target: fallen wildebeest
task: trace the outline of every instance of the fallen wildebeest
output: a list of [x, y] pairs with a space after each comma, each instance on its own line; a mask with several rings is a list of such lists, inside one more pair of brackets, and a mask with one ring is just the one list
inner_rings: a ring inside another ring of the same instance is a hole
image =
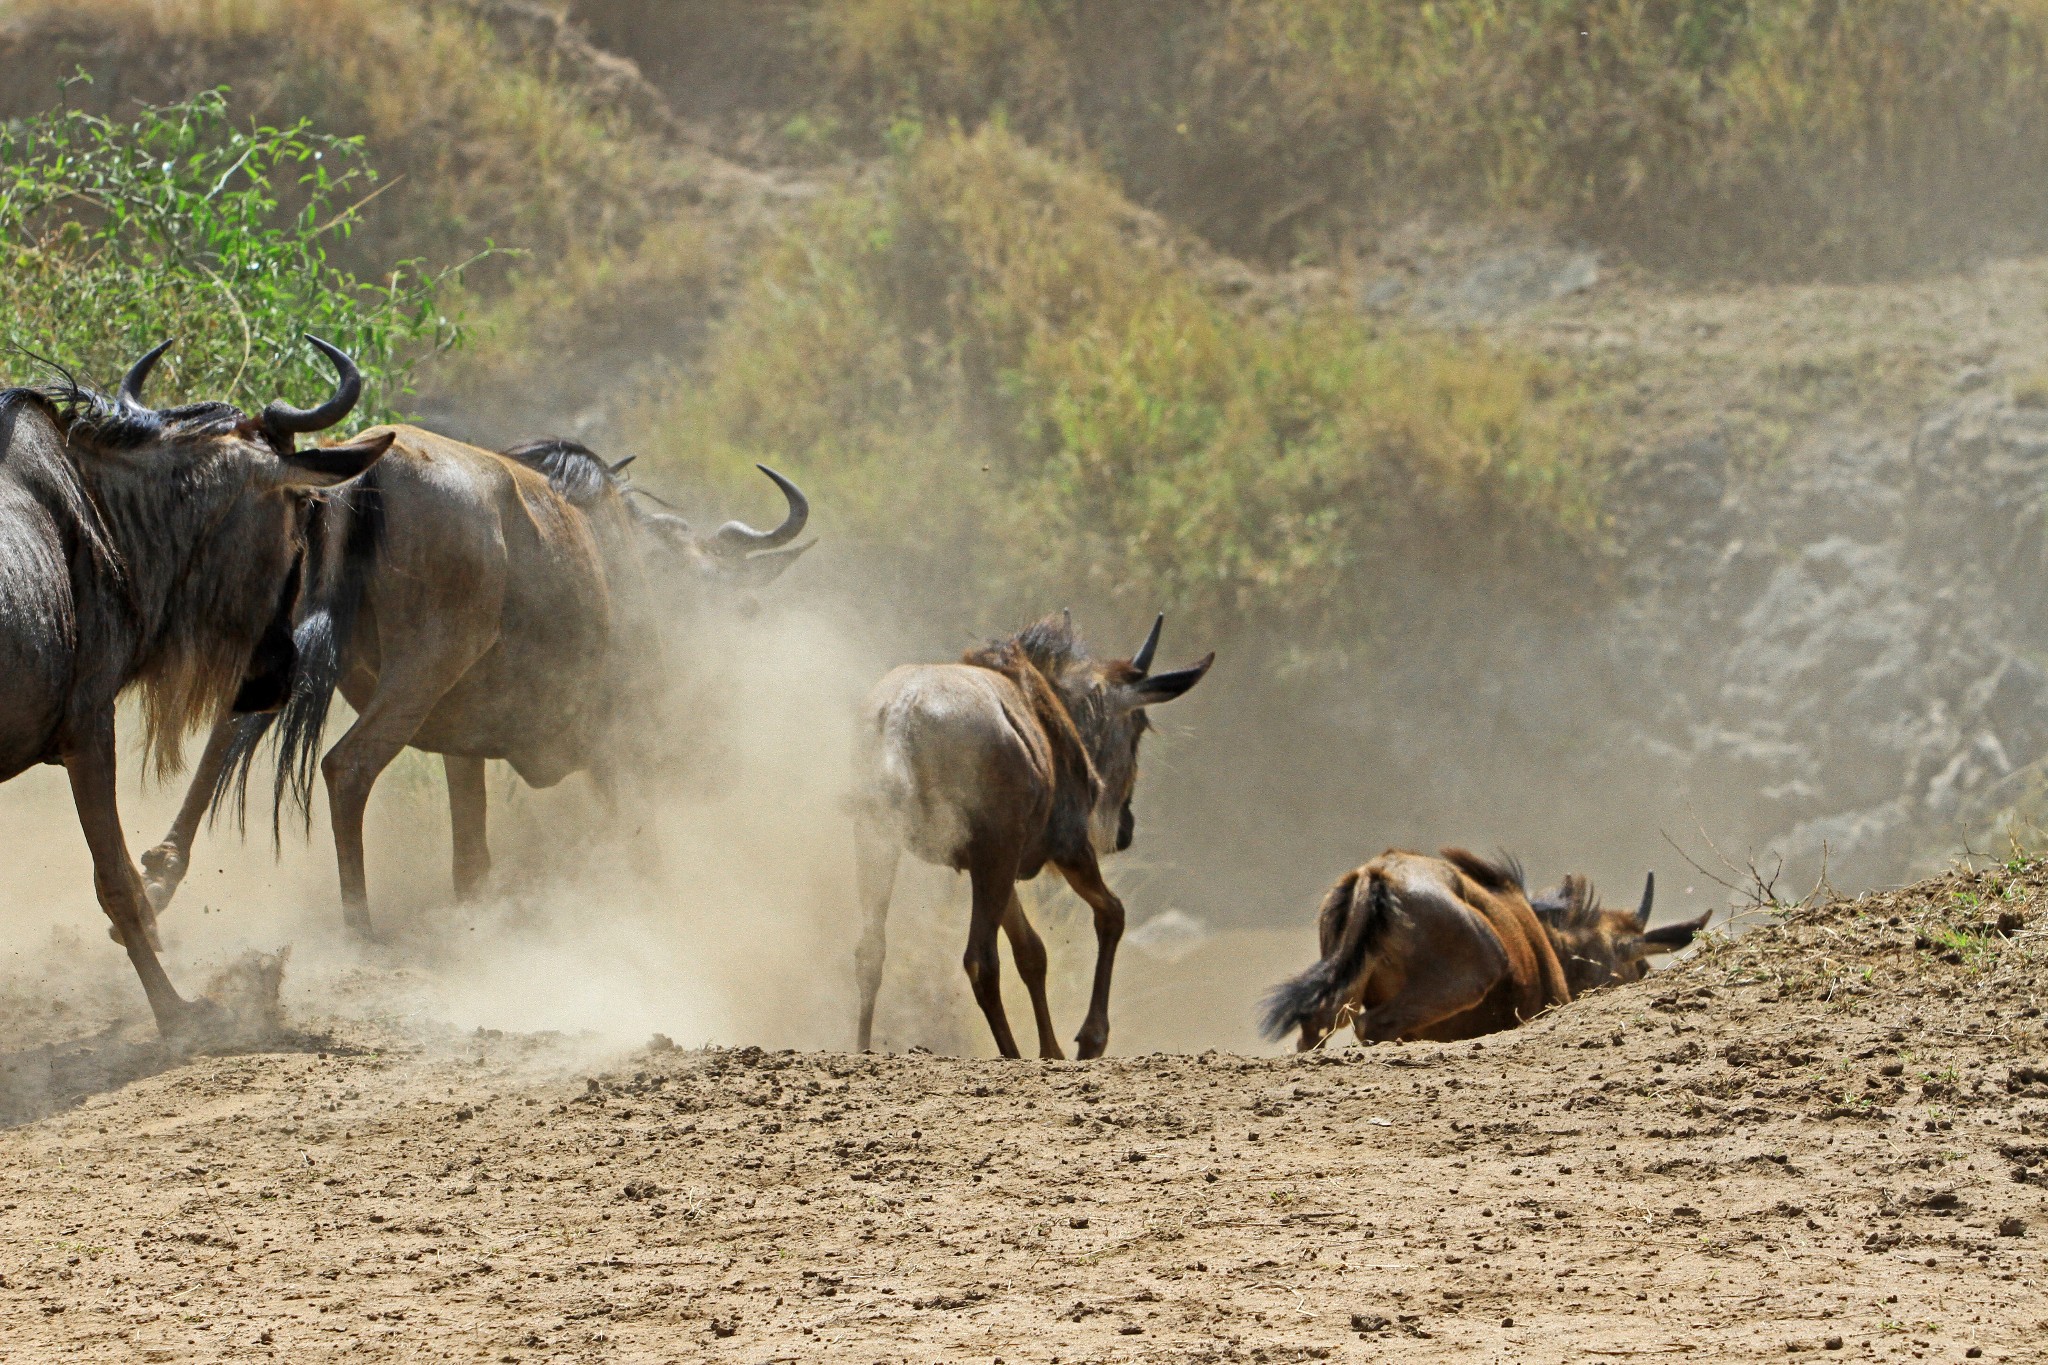
[[359, 475], [383, 454], [391, 437], [373, 433], [348, 444], [298, 451], [294, 436], [334, 425], [352, 408], [361, 384], [346, 356], [315, 340], [337, 367], [341, 380], [329, 401], [307, 412], [275, 402], [255, 419], [222, 402], [153, 410], [141, 402], [142, 385], [169, 342], [138, 360], [112, 399], [73, 384], [0, 391], [0, 780], [41, 762], [64, 764], [93, 862], [97, 898], [137, 971], [160, 1030], [176, 1031], [198, 1008], [179, 995], [155, 955], [151, 906], [127, 849], [116, 801], [115, 698], [130, 685], [141, 686], [151, 748], [161, 763], [174, 763], [185, 730], [235, 703], [268, 705], [288, 686], [292, 663], [273, 626], [301, 549], [306, 490], [331, 487]]
[[[659, 710], [667, 654], [666, 581], [679, 571], [747, 583], [766, 582], [793, 561], [809, 507], [796, 486], [763, 466], [789, 503], [784, 524], [766, 533], [732, 521], [709, 535], [696, 535], [680, 517], [640, 506], [620, 471], [575, 442], [544, 439], [499, 454], [407, 425], [364, 434], [391, 443], [389, 456], [349, 494], [315, 509], [309, 572], [294, 618], [300, 677], [278, 716], [222, 717], [172, 831], [145, 859], [153, 901], [166, 905], [184, 874], [201, 818], [240, 782], [266, 729], [277, 730], [276, 806], [308, 806], [316, 762], [327, 786], [346, 925], [361, 936], [371, 936], [362, 829], [370, 788], [406, 746], [442, 755], [449, 788], [456, 892], [473, 895], [489, 872], [485, 760], [505, 759], [530, 786], [547, 787], [589, 769], [605, 794], [638, 754], [674, 728]], [[323, 759], [318, 752], [330, 700], [337, 688], [359, 715]]]
[[1319, 911], [1320, 962], [1269, 995], [1263, 1025], [1271, 1039], [1299, 1028], [1301, 1049], [1316, 1047], [1349, 1016], [1361, 1041], [1412, 1040], [1455, 1041], [1506, 1030], [1609, 981], [1637, 980], [1647, 969], [1647, 955], [1683, 948], [1705, 919], [1645, 934], [1654, 884], [1651, 880], [1638, 913], [1602, 910], [1585, 878], [1569, 877], [1562, 888], [1530, 901], [1520, 868], [1510, 860], [1488, 861], [1462, 849], [1443, 849], [1439, 857], [1392, 850], [1340, 878]]
[[1147, 707], [1175, 699], [1199, 682], [1214, 661], [1213, 653], [1187, 669], [1150, 675], [1163, 616], [1130, 661], [1091, 661], [1065, 616], [1055, 616], [965, 655], [959, 664], [905, 666], [888, 673], [866, 702], [857, 825], [857, 876], [866, 921], [855, 959], [861, 999], [858, 1044], [868, 1049], [885, 951], [885, 923], [901, 851], [970, 874], [973, 914], [963, 966], [1002, 1055], [1020, 1055], [1001, 1002], [996, 934], [1005, 931], [1032, 1001], [1042, 1058], [1062, 1057], [1046, 1001], [1046, 951], [1015, 894], [1015, 882], [1032, 879], [1050, 862], [1093, 912], [1098, 950], [1089, 1010], [1075, 1042], [1080, 1058], [1098, 1057], [1107, 1046], [1110, 978], [1126, 911], [1101, 877], [1097, 854], [1126, 849], [1133, 837], [1132, 796]]

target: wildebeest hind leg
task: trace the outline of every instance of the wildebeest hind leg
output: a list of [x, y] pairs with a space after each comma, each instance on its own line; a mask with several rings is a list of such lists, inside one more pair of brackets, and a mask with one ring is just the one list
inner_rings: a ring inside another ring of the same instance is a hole
[[856, 885], [863, 912], [863, 929], [855, 952], [856, 982], [860, 995], [857, 1048], [865, 1053], [871, 1047], [874, 1012], [883, 973], [886, 948], [886, 921], [900, 855], [899, 847], [886, 834], [862, 824], [856, 831]]
[[1006, 1017], [1000, 991], [1000, 961], [997, 949], [997, 932], [1013, 894], [1015, 862], [1005, 859], [998, 867], [993, 859], [979, 860], [970, 869], [973, 903], [969, 938], [963, 965], [1002, 1056], [1013, 1059], [1021, 1056]]
[[1013, 957], [1030, 995], [1039, 1041], [1041, 1059], [1062, 1059], [1064, 1055], [1057, 1040], [1056, 1031], [1051, 1018], [1046, 988], [1048, 958], [1043, 942], [1031, 924], [1013, 888], [1002, 925], [1011, 945]]
[[191, 849], [200, 825], [208, 809], [234, 733], [234, 712], [225, 707], [213, 728], [172, 827], [161, 842], [140, 856], [152, 921], [167, 908], [188, 869]]
[[1125, 909], [1120, 899], [1107, 887], [1091, 854], [1085, 862], [1059, 868], [1073, 890], [1092, 908], [1098, 946], [1089, 1010], [1076, 1040], [1078, 1058], [1089, 1059], [1103, 1056], [1109, 1034], [1108, 1005], [1115, 958], [1125, 922]]
[[1362, 1042], [1379, 1042], [1414, 1036], [1416, 1032], [1480, 1005], [1499, 978], [1495, 975], [1478, 971], [1461, 971], [1447, 964], [1421, 979], [1410, 977], [1406, 987], [1394, 998], [1361, 1014], [1354, 1027]]
[[453, 852], [453, 885], [457, 900], [468, 901], [480, 894], [491, 867], [487, 833], [486, 761], [480, 757], [442, 755], [449, 796]]
[[369, 794], [378, 777], [409, 742], [446, 689], [409, 687], [406, 679], [387, 673], [357, 720], [324, 757], [321, 765], [329, 800], [343, 906], [344, 923], [350, 932], [366, 940], [376, 937], [369, 914], [362, 827]]
[[93, 861], [95, 886], [99, 900], [138, 975], [161, 1034], [172, 1035], [199, 1013], [199, 1007], [181, 997], [167, 976], [149, 940], [147, 898], [125, 842], [116, 799], [116, 757], [112, 711], [89, 722], [86, 736], [63, 755], [77, 812]]

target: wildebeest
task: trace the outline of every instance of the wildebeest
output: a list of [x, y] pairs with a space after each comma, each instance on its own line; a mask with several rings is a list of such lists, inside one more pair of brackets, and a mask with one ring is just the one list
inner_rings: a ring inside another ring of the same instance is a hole
[[201, 403], [158, 411], [142, 403], [142, 387], [168, 342], [137, 360], [111, 399], [74, 384], [0, 390], [0, 781], [39, 763], [64, 764], [93, 862], [97, 898], [139, 975], [157, 1024], [167, 1034], [187, 1022], [198, 1007], [180, 997], [155, 955], [152, 909], [127, 849], [116, 801], [115, 699], [127, 686], [140, 685], [151, 748], [160, 763], [174, 763], [185, 731], [233, 704], [267, 705], [287, 686], [292, 663], [271, 629], [301, 549], [305, 490], [329, 488], [359, 475], [385, 452], [391, 437], [374, 432], [347, 444], [299, 452], [294, 437], [337, 424], [355, 403], [361, 383], [346, 355], [316, 340], [340, 372], [334, 396], [311, 411], [274, 403], [255, 419], [224, 403]]
[[1711, 910], [1695, 919], [1648, 930], [1654, 897], [1654, 873], [1647, 876], [1642, 898], [1635, 912], [1603, 908], [1589, 879], [1569, 874], [1558, 888], [1535, 897], [1530, 904], [1547, 931], [1563, 967], [1570, 992], [1575, 999], [1605, 985], [1638, 981], [1649, 972], [1649, 956], [1676, 951], [1689, 945], [1711, 917]]
[[1301, 1049], [1316, 1047], [1349, 1017], [1361, 1041], [1413, 1040], [1456, 1041], [1511, 1028], [1608, 982], [1636, 980], [1647, 970], [1647, 955], [1683, 948], [1705, 919], [1645, 933], [1654, 890], [1653, 876], [1637, 913], [1602, 909], [1584, 877], [1568, 877], [1561, 888], [1530, 900], [1520, 867], [1509, 859], [1490, 860], [1449, 847], [1437, 857], [1392, 850], [1344, 876], [1326, 896], [1319, 911], [1320, 962], [1274, 990], [1266, 1002], [1264, 1032], [1273, 1039], [1299, 1028]]
[[[456, 892], [472, 896], [489, 873], [485, 760], [506, 759], [527, 784], [543, 788], [588, 769], [608, 796], [619, 773], [675, 726], [660, 711], [667, 650], [668, 583], [678, 574], [756, 584], [774, 577], [808, 546], [791, 546], [808, 518], [808, 504], [794, 484], [764, 467], [789, 504], [783, 524], [766, 533], [737, 522], [697, 535], [679, 516], [641, 506], [621, 472], [578, 443], [550, 438], [496, 453], [408, 425], [364, 434], [391, 444], [390, 453], [372, 475], [315, 511], [308, 576], [296, 614], [298, 684], [277, 717], [222, 718], [171, 834], [145, 857], [155, 903], [167, 903], [183, 876], [202, 815], [241, 778], [265, 729], [277, 730], [276, 803], [308, 804], [316, 762], [327, 788], [346, 926], [371, 937], [361, 825], [372, 785], [406, 746], [442, 755], [449, 790]], [[331, 696], [337, 688], [359, 714], [323, 759], [318, 750]]]
[[1107, 1044], [1110, 977], [1125, 918], [1124, 905], [1102, 880], [1097, 855], [1128, 848], [1135, 830], [1131, 804], [1147, 707], [1178, 698], [1201, 680], [1215, 659], [1212, 653], [1187, 669], [1150, 674], [1163, 616], [1129, 661], [1092, 661], [1063, 614], [966, 654], [958, 664], [903, 666], [886, 675], [864, 704], [856, 837], [858, 889], [866, 920], [855, 958], [860, 1004], [858, 1047], [868, 1049], [884, 959], [886, 918], [900, 852], [969, 873], [973, 911], [963, 966], [1002, 1055], [1020, 1055], [1001, 1002], [996, 934], [1005, 931], [1030, 995], [1042, 1058], [1062, 1057], [1046, 1001], [1046, 952], [1015, 894], [1015, 886], [1052, 864], [1093, 912], [1098, 949], [1090, 1005], [1075, 1044], [1080, 1058], [1100, 1057]]

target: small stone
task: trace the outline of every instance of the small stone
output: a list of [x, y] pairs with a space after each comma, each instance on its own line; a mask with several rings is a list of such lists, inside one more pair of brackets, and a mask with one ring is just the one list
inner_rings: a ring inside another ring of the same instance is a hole
[[1825, 1339], [1823, 1343], [1824, 1349], [1829, 1350], [1841, 1350], [1844, 1344], [1843, 1339], [1838, 1336], [1832, 1336]]
[[1512, 1317], [1506, 1317], [1501, 1320], [1501, 1326], [1504, 1328], [1511, 1328], [1515, 1326], [1515, 1319]]
[[2026, 1224], [2024, 1220], [2015, 1216], [2001, 1219], [1997, 1229], [1997, 1235], [2004, 1237], [2019, 1237], [2024, 1235], [2026, 1230]]
[[1983, 1354], [1982, 1348], [1973, 1346], [1965, 1350], [1965, 1357], [1971, 1359], [1981, 1358]]

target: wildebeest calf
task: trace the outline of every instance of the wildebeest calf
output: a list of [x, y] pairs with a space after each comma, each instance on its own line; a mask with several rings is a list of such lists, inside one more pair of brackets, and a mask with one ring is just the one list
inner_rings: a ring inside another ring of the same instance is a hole
[[1530, 900], [1520, 868], [1508, 859], [1488, 860], [1454, 847], [1437, 857], [1392, 850], [1344, 876], [1326, 897], [1319, 912], [1320, 962], [1274, 990], [1267, 1002], [1263, 1030], [1273, 1039], [1299, 1028], [1301, 1049], [1316, 1047], [1349, 1016], [1360, 1041], [1414, 1040], [1455, 1041], [1509, 1029], [1605, 983], [1638, 979], [1647, 969], [1647, 955], [1684, 947], [1705, 919], [1645, 934], [1654, 881], [1636, 913], [1601, 909], [1586, 879], [1570, 876], [1558, 890]]
[[1061, 1058], [1045, 990], [1046, 952], [1013, 890], [1052, 864], [1093, 911], [1098, 948], [1090, 1006], [1076, 1042], [1080, 1058], [1100, 1057], [1108, 1039], [1108, 994], [1125, 908], [1101, 877], [1097, 855], [1128, 848], [1135, 830], [1131, 804], [1146, 707], [1175, 699], [1199, 682], [1215, 659], [1213, 653], [1187, 669], [1150, 675], [1162, 617], [1130, 661], [1091, 661], [1064, 616], [1053, 616], [950, 664], [900, 667], [885, 677], [866, 703], [857, 842], [859, 890], [866, 920], [855, 963], [861, 995], [858, 1046], [868, 1049], [883, 966], [886, 916], [901, 851], [970, 874], [973, 909], [964, 967], [1002, 1055], [1020, 1055], [1001, 1002], [996, 933], [1006, 932], [1032, 1001], [1042, 1058]]

